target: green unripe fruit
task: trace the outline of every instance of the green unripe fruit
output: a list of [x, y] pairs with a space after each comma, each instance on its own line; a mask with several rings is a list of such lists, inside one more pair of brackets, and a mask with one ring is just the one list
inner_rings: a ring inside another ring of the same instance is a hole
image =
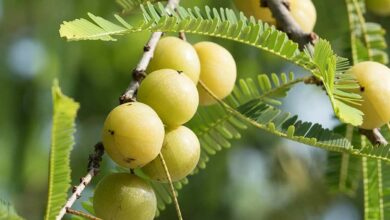
[[136, 102], [119, 105], [111, 111], [105, 120], [103, 132], [103, 144], [108, 155], [118, 164], [124, 167], [131, 168], [141, 167], [153, 160], [159, 153], [161, 149], [165, 133], [163, 124], [155, 111], [150, 107], [144, 104]]
[[390, 15], [390, 0], [366, 0], [366, 4], [368, 9], [374, 13], [378, 15], [383, 16]]
[[[167, 131], [164, 139], [164, 143], [161, 152], [163, 156], [169, 171], [172, 181], [177, 181], [182, 179], [188, 175], [193, 171], [197, 164], [199, 160], [200, 154], [200, 145], [199, 141], [197, 137], [191, 130], [184, 126], [180, 126], [180, 127], [173, 129]], [[164, 168], [159, 158], [155, 158], [152, 162], [148, 164], [144, 167], [142, 169], [147, 176], [154, 180], [162, 182], [167, 182], [168, 180], [165, 173]]]
[[362, 95], [363, 101], [362, 105], [357, 107], [364, 113], [363, 120], [363, 124], [360, 126], [365, 129], [371, 129], [378, 128], [382, 126], [390, 121], [390, 69], [384, 65], [376, 62], [368, 61], [366, 62], [362, 62], [355, 65], [349, 70], [356, 78], [361, 88], [358, 92]]
[[197, 109], [199, 101], [198, 93], [196, 87], [191, 79], [184, 74], [175, 70], [167, 69], [163, 69], [150, 73], [142, 82], [138, 91], [138, 100], [152, 107], [157, 113], [165, 125], [173, 127], [183, 124], [190, 120], [194, 115]]
[[[303, 31], [308, 33], [312, 32], [316, 22], [316, 10], [311, 0], [290, 0], [290, 11], [292, 16], [299, 25], [303, 30]], [[247, 16], [252, 16], [265, 22], [275, 25], [276, 21], [272, 15], [272, 13], [270, 9], [266, 7], [260, 7], [260, 0], [235, 0], [235, 3], [238, 9], [243, 11]]]
[[136, 176], [128, 173], [116, 173], [105, 176], [98, 184], [95, 190], [93, 200], [93, 206], [97, 216], [105, 220], [126, 220], [130, 219], [143, 220], [150, 220], [154, 219], [157, 207], [157, 200], [154, 192], [152, 188], [148, 183]]
[[[201, 42], [194, 45], [199, 57], [201, 64], [201, 71], [200, 80], [217, 98], [222, 99], [229, 95], [233, 89], [235, 82], [237, 73], [235, 61], [230, 52], [223, 47], [215, 43], [209, 42]], [[197, 85], [198, 89], [200, 101], [200, 105], [209, 105], [213, 104], [217, 102], [200, 84]]]
[[196, 85], [198, 81], [200, 73], [200, 62], [196, 52], [192, 45], [187, 42], [176, 37], [165, 37], [160, 40], [157, 45], [154, 54], [153, 58], [150, 63], [148, 68], [148, 72], [151, 72], [162, 69], [171, 69], [181, 71], [185, 73]]

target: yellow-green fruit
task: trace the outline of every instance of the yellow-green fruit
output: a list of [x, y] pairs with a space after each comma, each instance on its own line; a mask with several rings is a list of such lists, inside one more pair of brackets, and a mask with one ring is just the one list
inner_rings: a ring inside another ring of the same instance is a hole
[[161, 69], [171, 69], [181, 71], [185, 73], [196, 85], [199, 79], [200, 69], [200, 64], [199, 59], [195, 50], [191, 44], [176, 37], [165, 37], [160, 40], [155, 50], [153, 58], [150, 63], [148, 68], [148, 72], [152, 72]]
[[103, 132], [103, 144], [106, 151], [111, 158], [118, 164], [124, 167], [131, 168], [141, 167], [153, 160], [159, 153], [161, 149], [165, 133], [163, 124], [155, 111], [150, 107], [144, 104], [136, 102], [132, 102], [118, 106], [111, 111], [105, 120]]
[[[235, 82], [237, 73], [235, 61], [230, 52], [223, 47], [215, 43], [211, 42], [201, 42], [194, 45], [199, 57], [201, 64], [201, 69], [200, 80], [217, 98], [222, 99], [229, 95], [233, 89]], [[200, 103], [202, 105], [209, 105], [213, 104], [217, 102], [199, 83], [198, 88]]]
[[[169, 171], [172, 181], [177, 181], [182, 179], [192, 172], [196, 166], [199, 160], [200, 154], [200, 145], [199, 141], [197, 137], [191, 130], [183, 126], [173, 129], [167, 130], [164, 140], [164, 143], [161, 152], [163, 156]], [[154, 180], [162, 182], [166, 182], [168, 181], [162, 164], [159, 158], [155, 158], [152, 162], [148, 164], [141, 169], [145, 172], [144, 173]]]
[[[296, 21], [305, 32], [312, 32], [316, 22], [316, 10], [311, 0], [290, 0], [290, 10], [292, 15]], [[272, 13], [269, 8], [260, 7], [260, 0], [235, 0], [236, 4], [238, 8], [244, 12], [248, 16], [253, 16], [258, 19], [262, 20], [268, 23], [275, 25], [276, 23], [275, 19], [273, 18]], [[245, 4], [242, 2], [246, 2]]]
[[138, 91], [138, 100], [152, 107], [157, 113], [165, 125], [174, 127], [185, 123], [191, 119], [196, 112], [199, 102], [199, 96], [195, 85], [192, 80], [183, 73], [170, 69], [163, 69], [150, 73], [142, 82]]
[[152, 188], [148, 183], [136, 176], [128, 173], [116, 173], [105, 176], [98, 184], [95, 190], [93, 200], [93, 206], [97, 217], [107, 220], [126, 220], [130, 219], [145, 220], [150, 220], [154, 219], [157, 207], [157, 200], [154, 192]]
[[378, 128], [382, 126], [386, 123], [390, 121], [390, 69], [384, 65], [376, 62], [369, 61], [365, 62], [362, 62], [355, 65], [349, 70], [356, 78], [361, 88], [359, 92], [362, 95], [363, 101], [362, 105], [358, 107], [364, 114], [363, 119], [363, 124], [360, 126], [365, 129], [371, 129]]
[[368, 9], [374, 13], [378, 15], [383, 16], [390, 15], [390, 0], [366, 0], [366, 4]]

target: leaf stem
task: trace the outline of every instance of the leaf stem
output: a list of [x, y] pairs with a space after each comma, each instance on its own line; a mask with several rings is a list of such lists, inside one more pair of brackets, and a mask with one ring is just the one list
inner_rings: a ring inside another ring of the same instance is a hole
[[67, 207], [66, 212], [69, 214], [78, 216], [92, 220], [102, 220], [102, 219], [86, 213], [76, 210], [70, 209], [72, 208], [68, 208]]
[[158, 156], [162, 164], [167, 178], [169, 183], [171, 193], [174, 201], [177, 214], [179, 220], [183, 220], [183, 219], [180, 208], [179, 203], [177, 199], [176, 191], [175, 191], [171, 177], [167, 166], [163, 156], [161, 152]]

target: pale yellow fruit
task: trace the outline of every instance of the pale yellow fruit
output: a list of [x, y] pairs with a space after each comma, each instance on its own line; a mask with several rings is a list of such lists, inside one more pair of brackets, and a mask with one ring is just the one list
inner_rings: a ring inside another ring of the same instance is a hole
[[372, 12], [376, 14], [381, 16], [385, 16], [390, 15], [390, 0], [366, 0], [366, 4], [368, 9]]
[[[194, 45], [199, 57], [201, 64], [201, 71], [200, 80], [217, 98], [222, 99], [229, 95], [233, 89], [235, 82], [237, 74], [237, 70], [235, 61], [233, 57], [228, 50], [221, 46], [215, 43], [211, 42], [201, 42]], [[200, 105], [209, 105], [213, 104], [217, 102], [200, 84], [197, 85], [198, 89], [200, 101]]]
[[192, 45], [187, 42], [180, 39], [176, 37], [165, 37], [160, 40], [155, 50], [154, 55], [150, 63], [148, 68], [148, 72], [152, 72], [161, 69], [171, 69], [181, 71], [185, 73], [196, 85], [199, 79], [200, 69], [200, 62], [196, 52]]
[[98, 184], [95, 190], [93, 200], [93, 206], [97, 217], [107, 220], [126, 220], [130, 219], [145, 220], [150, 220], [154, 219], [157, 207], [157, 200], [154, 192], [151, 186], [145, 181], [136, 176], [129, 173], [116, 173], [105, 176]]
[[138, 100], [152, 107], [157, 113], [163, 122], [165, 124], [172, 127], [178, 126], [185, 123], [191, 119], [196, 112], [199, 102], [199, 96], [195, 85], [192, 80], [183, 73], [170, 69], [163, 69], [150, 73], [142, 82], [138, 91]]
[[[303, 30], [303, 31], [308, 33], [313, 31], [316, 21], [316, 10], [311, 0], [290, 0], [290, 10], [293, 17]], [[236, 6], [241, 10], [248, 16], [253, 16], [258, 19], [262, 20], [275, 26], [276, 21], [272, 15], [272, 13], [269, 8], [260, 7], [260, 0], [236, 0]]]
[[376, 62], [369, 61], [365, 62], [362, 62], [355, 65], [349, 70], [356, 78], [361, 88], [359, 92], [362, 95], [363, 101], [362, 105], [358, 107], [364, 114], [363, 119], [363, 124], [360, 126], [365, 129], [371, 129], [378, 128], [382, 126], [386, 123], [390, 121], [390, 69], [384, 65]]
[[161, 149], [165, 133], [163, 124], [155, 111], [150, 107], [144, 104], [136, 102], [132, 102], [119, 105], [111, 111], [105, 120], [103, 132], [103, 145], [108, 155], [118, 164], [123, 167], [132, 168], [141, 167], [153, 160], [159, 153]]
[[[199, 160], [200, 154], [200, 145], [199, 141], [197, 137], [191, 130], [184, 126], [180, 126], [180, 127], [173, 129], [167, 131], [164, 139], [164, 143], [161, 152], [163, 156], [169, 171], [172, 181], [177, 181], [182, 179], [188, 175], [193, 171], [197, 164]], [[160, 158], [156, 158], [150, 163], [144, 167], [142, 169], [147, 176], [154, 180], [162, 182], [167, 182], [168, 180], [165, 173], [164, 168], [160, 160]]]

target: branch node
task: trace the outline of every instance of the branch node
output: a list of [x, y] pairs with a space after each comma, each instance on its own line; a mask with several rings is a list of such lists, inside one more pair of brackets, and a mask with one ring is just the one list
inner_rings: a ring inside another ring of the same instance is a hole
[[150, 45], [145, 45], [143, 49], [144, 52], [146, 52], [150, 51], [151, 48]]
[[290, 12], [291, 10], [291, 5], [289, 1], [290, 0], [283, 0], [282, 3]]
[[380, 132], [379, 128], [376, 128], [372, 130], [368, 130], [360, 128], [359, 127], [359, 132], [363, 135], [367, 137], [367, 139], [375, 146], [385, 145], [384, 146], [388, 145], [388, 143], [387, 141]]
[[146, 72], [143, 70], [134, 69], [133, 72], [133, 80], [135, 80], [139, 82], [143, 80], [146, 76]]

